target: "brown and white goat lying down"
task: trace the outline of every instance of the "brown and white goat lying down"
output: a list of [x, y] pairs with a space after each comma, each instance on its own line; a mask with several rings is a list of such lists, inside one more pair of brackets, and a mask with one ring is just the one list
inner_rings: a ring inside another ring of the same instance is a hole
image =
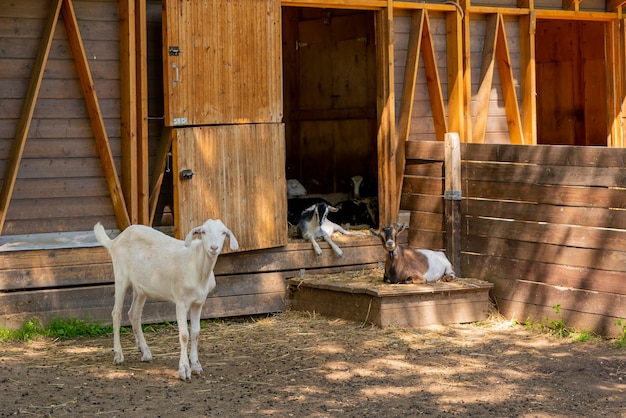
[[455, 275], [450, 262], [443, 252], [423, 249], [415, 249], [402, 247], [397, 244], [397, 236], [408, 227], [404, 224], [395, 223], [387, 227], [383, 227], [379, 230], [370, 229], [373, 235], [380, 237], [387, 254], [385, 265], [384, 282], [405, 284], [406, 283], [415, 283], [420, 284], [438, 281], [438, 280], [449, 281], [454, 279]]
[[[147, 226], [139, 225], [131, 225], [117, 237], [111, 241], [100, 222], [95, 225], [94, 230], [97, 240], [108, 250], [112, 259], [115, 279], [115, 300], [112, 315], [114, 338], [114, 364], [121, 364], [124, 360], [120, 338], [121, 312], [126, 292], [129, 287], [133, 290], [132, 304], [128, 313], [137, 345], [141, 352], [141, 361], [152, 361], [152, 355], [144, 337], [141, 326], [141, 314], [147, 298], [175, 302], [181, 352], [178, 372], [181, 380], [190, 379], [192, 374], [202, 374], [203, 370], [198, 358], [198, 337], [200, 329], [200, 315], [207, 296], [216, 286], [213, 270], [226, 238], [229, 238], [230, 249], [237, 250], [238, 242], [230, 230], [219, 220], [209, 219], [203, 224], [191, 230], [184, 241], [173, 238]], [[191, 333], [187, 328], [187, 319], [189, 311]], [[189, 357], [187, 351], [189, 340], [191, 344]], [[195, 235], [200, 236], [200, 240], [192, 240]]]

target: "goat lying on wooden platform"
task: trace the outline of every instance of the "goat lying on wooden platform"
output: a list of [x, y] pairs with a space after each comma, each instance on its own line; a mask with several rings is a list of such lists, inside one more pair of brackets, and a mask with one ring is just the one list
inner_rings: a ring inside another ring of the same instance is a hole
[[406, 224], [401, 224], [395, 223], [390, 226], [383, 227], [379, 230], [370, 229], [371, 233], [376, 236], [380, 237], [384, 248], [387, 252], [385, 264], [384, 282], [391, 283], [416, 283], [420, 284], [438, 281], [438, 280], [451, 281], [456, 277], [451, 264], [443, 252], [424, 249], [415, 249], [402, 247], [397, 244], [397, 236], [408, 227]]
[[[98, 222], [94, 227], [94, 232], [98, 241], [108, 250], [112, 259], [115, 282], [115, 300], [112, 314], [114, 337], [114, 363], [121, 364], [124, 360], [120, 339], [121, 311], [128, 286], [133, 288], [133, 299], [128, 313], [137, 345], [142, 354], [141, 361], [152, 361], [152, 355], [145, 340], [141, 325], [141, 315], [147, 297], [175, 303], [181, 350], [178, 373], [181, 380], [190, 379], [192, 374], [202, 374], [203, 370], [198, 359], [198, 337], [200, 329], [200, 315], [207, 296], [216, 286], [213, 270], [226, 238], [229, 237], [230, 248], [234, 250], [238, 248], [238, 242], [230, 230], [219, 220], [209, 219], [202, 225], [191, 230], [184, 241], [173, 238], [147, 226], [139, 225], [131, 225], [113, 240], [108, 237], [102, 225]], [[191, 334], [187, 327], [187, 316], [190, 312]], [[187, 345], [191, 335], [191, 350], [188, 358]], [[195, 235], [200, 235], [200, 240], [191, 241]]]
[[309, 240], [312, 244], [317, 255], [321, 257], [322, 251], [315, 239], [321, 237], [327, 242], [338, 256], [343, 256], [343, 251], [332, 241], [331, 236], [334, 232], [339, 232], [345, 235], [364, 235], [361, 233], [354, 233], [347, 231], [342, 227], [327, 219], [328, 213], [338, 211], [335, 207], [331, 206], [324, 202], [320, 202], [313, 205], [302, 211], [298, 225], [302, 238]]

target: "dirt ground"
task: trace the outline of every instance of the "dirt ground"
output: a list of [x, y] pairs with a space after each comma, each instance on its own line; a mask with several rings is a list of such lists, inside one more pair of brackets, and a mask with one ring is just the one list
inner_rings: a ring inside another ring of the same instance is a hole
[[177, 328], [170, 327], [153, 330], [146, 335], [154, 356], [152, 363], [141, 363], [131, 333], [121, 335], [127, 361], [120, 366], [113, 365], [112, 337], [58, 341], [46, 340], [0, 345], [0, 416], [199, 417], [230, 417], [261, 416], [290, 417], [403, 417], [411, 416], [516, 417], [626, 417], [626, 350], [603, 340], [582, 343], [556, 337], [497, 319], [471, 324], [417, 328], [377, 328], [305, 313], [289, 312], [274, 316], [205, 323], [200, 335], [200, 357], [205, 373], [185, 382], [177, 379], [178, 349]]

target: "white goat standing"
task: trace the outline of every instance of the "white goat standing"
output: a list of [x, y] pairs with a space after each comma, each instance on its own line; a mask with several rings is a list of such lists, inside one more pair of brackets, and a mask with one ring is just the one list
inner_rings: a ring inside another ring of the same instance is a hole
[[[173, 238], [147, 226], [139, 225], [131, 225], [113, 240], [108, 237], [102, 225], [98, 222], [94, 227], [94, 232], [98, 241], [108, 250], [112, 259], [115, 282], [115, 299], [112, 315], [114, 335], [114, 364], [121, 364], [124, 360], [120, 339], [121, 312], [126, 292], [130, 285], [133, 290], [132, 303], [128, 313], [137, 345], [142, 354], [141, 361], [152, 361], [152, 355], [145, 340], [141, 325], [141, 314], [147, 298], [169, 301], [175, 303], [181, 349], [178, 374], [181, 380], [190, 379], [192, 374], [202, 374], [203, 370], [198, 359], [198, 337], [200, 329], [200, 315], [207, 296], [216, 286], [213, 270], [226, 238], [229, 237], [230, 248], [235, 251], [238, 247], [238, 242], [230, 230], [219, 220], [209, 219], [202, 225], [191, 230], [184, 241]], [[191, 335], [191, 345], [189, 358], [187, 354], [188, 340]], [[191, 334], [187, 326], [187, 315], [189, 311]], [[200, 236], [200, 240], [191, 241], [196, 234]]]

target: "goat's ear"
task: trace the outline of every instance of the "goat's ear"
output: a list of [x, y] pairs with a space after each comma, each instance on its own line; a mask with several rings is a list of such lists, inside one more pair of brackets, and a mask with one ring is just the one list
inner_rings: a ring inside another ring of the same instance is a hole
[[226, 230], [229, 237], [229, 245], [231, 250], [237, 250], [239, 246], [236, 238], [232, 232], [228, 229]]
[[370, 233], [375, 236], [380, 237], [381, 235], [379, 230], [376, 230], [372, 228], [370, 228]]
[[406, 229], [407, 229], [408, 225], [403, 223], [396, 224], [397, 226], [397, 235]]
[[195, 227], [197, 228], [193, 228], [187, 235], [185, 239], [185, 247], [189, 247], [190, 246], [194, 235], [201, 232], [201, 227]]
[[331, 212], [338, 212], [339, 210], [339, 209], [333, 206], [330, 206], [329, 204], [328, 209]]

